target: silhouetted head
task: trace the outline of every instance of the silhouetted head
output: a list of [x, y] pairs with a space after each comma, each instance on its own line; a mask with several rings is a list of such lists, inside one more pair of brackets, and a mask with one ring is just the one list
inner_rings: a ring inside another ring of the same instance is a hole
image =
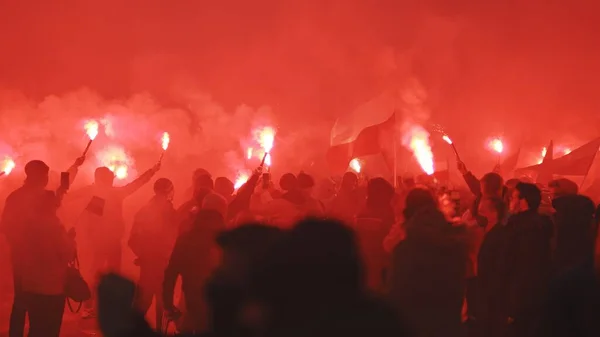
[[219, 194], [210, 192], [212, 193], [208, 193], [203, 199], [201, 209], [213, 210], [217, 212], [224, 218], [226, 217], [227, 213], [227, 208], [228, 206], [227, 201], [224, 197]]
[[491, 172], [486, 174], [482, 177], [480, 182], [481, 188], [481, 194], [486, 197], [502, 197], [503, 182], [503, 178], [498, 174], [494, 172]]
[[166, 178], [160, 178], [155, 181], [153, 188], [155, 195], [164, 197], [168, 199], [168, 200], [172, 200], [174, 195], [174, 186], [171, 180], [170, 180]]
[[297, 179], [295, 175], [291, 173], [286, 173], [281, 177], [279, 182], [280, 188], [284, 191], [292, 191], [297, 189], [298, 187], [298, 183]]
[[108, 187], [112, 187], [113, 185], [114, 180], [115, 176], [113, 172], [107, 167], [99, 167], [95, 170], [94, 175], [94, 182], [96, 185]]
[[395, 193], [393, 186], [385, 179], [380, 177], [378, 178], [374, 178], [369, 180], [367, 187], [367, 203], [373, 206], [378, 204], [383, 205], [390, 205]]
[[232, 181], [225, 177], [217, 177], [215, 181], [214, 186], [215, 192], [219, 194], [227, 199], [231, 197], [235, 190], [234, 185]]
[[355, 190], [357, 188], [358, 184], [358, 175], [353, 172], [347, 172], [343, 175], [340, 187], [341, 190], [346, 192]]
[[560, 178], [561, 179], [552, 180], [548, 185], [551, 191], [551, 197], [552, 199], [568, 195], [578, 195], [578, 185], [574, 182], [568, 179]]
[[197, 197], [201, 195], [205, 195], [206, 194], [214, 189], [214, 184], [212, 178], [208, 175], [203, 174], [196, 177], [194, 181], [194, 196]]
[[403, 213], [405, 221], [407, 221], [415, 215], [419, 211], [423, 209], [430, 208], [437, 208], [437, 203], [436, 199], [432, 193], [428, 189], [420, 188], [412, 188], [408, 193], [406, 197], [405, 206]]
[[212, 178], [211, 174], [206, 170], [202, 168], [197, 168], [193, 173], [192, 177], [192, 181], [193, 185], [194, 183], [198, 177], [205, 175], [210, 177]]
[[540, 206], [542, 197], [541, 196], [541, 191], [535, 184], [519, 182], [516, 187], [512, 194], [510, 202], [510, 209], [512, 213], [517, 213], [529, 210], [533, 211], [537, 211]]
[[298, 174], [297, 179], [299, 189], [307, 196], [308, 196], [312, 195], [313, 187], [314, 189], [315, 183], [313, 177], [305, 173], [302, 172]]
[[24, 169], [26, 176], [26, 184], [40, 188], [44, 188], [47, 186], [49, 178], [49, 166], [41, 160], [32, 160], [26, 164]]

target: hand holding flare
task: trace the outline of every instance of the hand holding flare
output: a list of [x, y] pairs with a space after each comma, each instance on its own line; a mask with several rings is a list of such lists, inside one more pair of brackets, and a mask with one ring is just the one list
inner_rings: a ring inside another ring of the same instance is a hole
[[168, 133], [166, 132], [164, 132], [161, 139], [161, 144], [163, 151], [159, 159], [159, 163], [161, 162], [168, 147], [170, 142], [170, 137]]
[[89, 141], [83, 153], [82, 157], [85, 157], [93, 141], [96, 137], [98, 134], [99, 130], [99, 126], [98, 122], [94, 120], [89, 120], [91, 121], [86, 122], [84, 126], [84, 128], [89, 138]]
[[2, 162], [0, 170], [0, 176], [7, 175], [9, 175], [15, 167], [16, 165], [14, 161], [10, 158], [8, 157], [7, 156], [3, 162]]

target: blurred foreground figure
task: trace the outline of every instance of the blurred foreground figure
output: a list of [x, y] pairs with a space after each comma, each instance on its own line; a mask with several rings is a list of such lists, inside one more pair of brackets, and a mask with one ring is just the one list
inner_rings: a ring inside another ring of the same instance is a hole
[[258, 302], [263, 303], [265, 322], [265, 336], [404, 336], [392, 311], [381, 303], [368, 297], [364, 282], [364, 277], [355, 237], [350, 229], [338, 222], [307, 219], [297, 224], [267, 256], [263, 265], [253, 272], [253, 291]]
[[[389, 299], [397, 310], [399, 317], [404, 318], [414, 336], [419, 337], [439, 336], [456, 337], [460, 336], [462, 319], [461, 315], [465, 289], [465, 279], [468, 254], [468, 239], [464, 227], [456, 227], [449, 223], [442, 212], [435, 207], [419, 207], [415, 214], [407, 216], [406, 229], [406, 238], [397, 245], [393, 252], [391, 270]], [[419, 189], [414, 189], [407, 195], [407, 200], [416, 199], [412, 194], [421, 193]]]
[[159, 178], [154, 185], [154, 196], [135, 216], [128, 245], [137, 257], [136, 263], [140, 268], [140, 274], [135, 302], [140, 312], [145, 316], [151, 305], [154, 298], [156, 301], [156, 326], [158, 330], [162, 329], [163, 306], [162, 301], [162, 286], [164, 273], [178, 232], [174, 208], [172, 202], [174, 194], [174, 187], [172, 182], [165, 178]]
[[222, 214], [212, 209], [201, 209], [197, 214], [191, 229], [182, 233], [177, 239], [164, 274], [163, 293], [163, 301], [165, 308], [171, 317], [178, 316], [179, 310], [175, 307], [173, 302], [174, 290], [177, 278], [181, 275], [183, 295], [186, 307], [183, 331], [193, 333], [198, 333], [207, 329], [207, 311], [204, 293], [204, 285], [211, 272], [218, 263], [219, 257], [215, 249], [215, 240], [217, 233], [225, 228], [224, 220]]
[[533, 337], [540, 335], [540, 317], [543, 306], [543, 299], [546, 293], [551, 270], [551, 252], [550, 243], [552, 232], [552, 221], [546, 216], [540, 215], [538, 211], [542, 200], [541, 191], [536, 185], [528, 183], [518, 183], [511, 197], [510, 206], [512, 214], [507, 223], [507, 227], [510, 232], [507, 249], [508, 254], [507, 259], [507, 321], [509, 332], [512, 336]]
[[[104, 206], [102, 212], [95, 214], [86, 212], [81, 224], [85, 238], [86, 243], [85, 247], [90, 247], [86, 252], [87, 262], [84, 266], [87, 270], [86, 280], [92, 281], [96, 278], [98, 273], [106, 270], [119, 272], [122, 264], [122, 242], [125, 232], [125, 223], [123, 215], [123, 203], [125, 199], [150, 181], [153, 176], [160, 168], [160, 162], [132, 182], [124, 186], [117, 187], [113, 186], [115, 175], [108, 167], [100, 167], [95, 170], [94, 184], [72, 193], [69, 198], [89, 200], [98, 199], [104, 200]], [[93, 299], [86, 303], [86, 309], [83, 313], [84, 318], [94, 317]]]
[[[49, 167], [43, 161], [34, 160], [27, 163], [25, 167], [26, 179], [23, 186], [12, 192], [6, 199], [0, 227], [6, 238], [10, 248], [14, 285], [14, 296], [9, 329], [9, 337], [23, 336], [25, 323], [26, 311], [20, 271], [22, 264], [21, 258], [28, 253], [23, 247], [25, 242], [31, 234], [29, 230], [32, 224], [39, 220], [37, 217], [43, 202], [49, 202], [45, 198], [51, 191], [46, 190], [49, 178]], [[71, 183], [76, 176], [78, 169], [83, 163], [85, 158], [81, 157], [68, 169]], [[60, 203], [60, 198], [56, 198], [54, 207], [58, 207]], [[56, 191], [61, 195], [66, 191]]]
[[364, 204], [364, 200], [362, 200], [358, 189], [358, 176], [352, 172], [346, 172], [342, 178], [340, 188], [337, 194], [332, 201], [328, 211], [331, 216], [347, 224], [352, 224], [357, 213]]

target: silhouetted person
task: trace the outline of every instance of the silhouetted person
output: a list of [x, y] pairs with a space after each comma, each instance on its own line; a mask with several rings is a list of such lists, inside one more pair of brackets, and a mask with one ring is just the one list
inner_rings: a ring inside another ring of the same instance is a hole
[[162, 292], [163, 276], [178, 233], [175, 212], [172, 202], [174, 194], [174, 187], [172, 182], [165, 178], [159, 178], [154, 184], [154, 195], [150, 201], [136, 213], [128, 243], [133, 253], [137, 256], [136, 263], [140, 268], [140, 273], [135, 302], [140, 312], [145, 315], [151, 306], [154, 298], [156, 302], [156, 323], [157, 329], [162, 330], [162, 317], [163, 313]]
[[281, 238], [283, 234], [279, 229], [269, 226], [249, 224], [223, 233], [218, 236], [217, 241], [223, 252], [223, 257], [220, 264], [215, 270], [206, 284], [206, 293], [210, 320], [209, 324], [210, 330], [215, 336], [224, 337], [238, 337], [258, 335], [264, 328], [260, 313], [256, 309], [260, 308], [251, 293], [251, 272], [262, 262], [269, 251]]
[[263, 210], [256, 210], [267, 218], [268, 223], [280, 228], [290, 228], [296, 222], [308, 214], [315, 212], [314, 205], [305, 196], [299, 186], [296, 176], [290, 173], [285, 173], [280, 179], [280, 187], [284, 192], [281, 198], [276, 198], [266, 204]]
[[[24, 168], [26, 176], [23, 186], [12, 192], [6, 199], [0, 225], [0, 228], [6, 237], [11, 253], [11, 258], [14, 286], [14, 295], [9, 328], [9, 337], [23, 336], [25, 322], [26, 312], [23, 300], [21, 285], [19, 279], [19, 258], [23, 255], [22, 241], [27, 237], [26, 224], [30, 223], [35, 215], [40, 196], [45, 194], [49, 178], [49, 167], [42, 161], [38, 160], [34, 160], [27, 163]], [[85, 158], [80, 157], [69, 169], [71, 183], [77, 174], [78, 169], [83, 163]]]
[[347, 224], [353, 224], [355, 216], [364, 204], [364, 200], [361, 200], [361, 196], [357, 189], [358, 187], [358, 176], [352, 172], [346, 172], [342, 178], [339, 190], [336, 195], [327, 211], [329, 215], [342, 221]]
[[253, 278], [254, 290], [258, 300], [265, 304], [267, 323], [266, 336], [403, 336], [393, 312], [382, 304], [368, 298], [364, 284], [362, 269], [355, 237], [350, 229], [338, 222], [307, 219], [295, 226], [291, 231], [269, 254], [262, 267], [257, 267]]
[[477, 304], [476, 309], [473, 313], [476, 319], [474, 323], [479, 336], [484, 337], [505, 336], [507, 331], [507, 276], [507, 246], [509, 233], [503, 220], [507, 209], [505, 203], [501, 198], [483, 198], [479, 204], [479, 213], [487, 219], [486, 234], [481, 245], [478, 255], [477, 268], [478, 272], [477, 283]]
[[595, 210], [593, 201], [587, 197], [574, 194], [557, 197], [553, 199], [552, 204], [555, 210], [554, 217], [554, 223], [556, 230], [556, 246], [553, 258], [553, 273], [561, 273], [578, 266], [588, 259], [593, 252], [594, 248], [596, 232], [594, 221], [594, 212]]
[[306, 203], [308, 211], [307, 216], [323, 216], [325, 212], [324, 204], [313, 196], [313, 192], [315, 184], [313, 177], [305, 173], [299, 173], [297, 178], [298, 182], [298, 187], [303, 195], [306, 199], [305, 203]]
[[202, 206], [205, 197], [209, 194], [213, 193], [214, 189], [214, 183], [209, 174], [199, 174], [195, 175], [193, 196], [177, 208], [177, 214], [179, 225], [179, 232], [182, 233], [190, 229], [195, 219], [195, 214]]
[[19, 278], [23, 299], [29, 320], [29, 337], [59, 337], [65, 305], [65, 292], [68, 264], [75, 258], [75, 244], [73, 236], [69, 236], [56, 214], [59, 202], [53, 192], [45, 191], [39, 198], [33, 219], [26, 224], [27, 237], [22, 241], [23, 254], [20, 258]]
[[552, 224], [549, 218], [538, 213], [541, 201], [541, 192], [536, 185], [528, 183], [518, 183], [513, 193], [510, 206], [512, 214], [507, 223], [507, 227], [510, 232], [510, 236], [507, 249], [508, 254], [507, 259], [508, 276], [507, 283], [507, 309], [508, 315], [507, 320], [511, 336], [533, 337], [538, 335], [543, 296], [546, 292], [550, 274], [551, 264], [551, 253], [550, 242], [552, 230]]
[[[455, 227], [447, 221], [443, 213], [434, 207], [419, 209], [405, 225], [406, 229], [406, 238], [397, 245], [392, 254], [389, 299], [411, 330], [412, 336], [418, 337], [441, 336], [460, 336], [462, 319], [461, 315], [465, 291], [465, 271], [467, 263], [467, 238], [463, 227]], [[409, 193], [408, 200], [411, 193], [417, 193], [416, 189]]]
[[375, 178], [368, 181], [367, 192], [367, 197], [365, 207], [356, 215], [355, 226], [362, 255], [365, 262], [367, 273], [367, 283], [370, 289], [375, 290], [382, 290], [385, 277], [385, 270], [389, 264], [389, 254], [384, 250], [383, 241], [395, 222], [395, 213], [392, 202], [395, 192], [391, 184], [382, 178]]
[[234, 191], [235, 191], [234, 184], [232, 181], [225, 177], [217, 177], [215, 181], [214, 188], [215, 192], [219, 194], [225, 198], [228, 202], [232, 200]]
[[184, 331], [199, 333], [207, 329], [207, 310], [204, 298], [204, 284], [218, 261], [219, 257], [216, 253], [215, 238], [219, 231], [223, 230], [225, 226], [223, 216], [217, 211], [200, 209], [196, 215], [192, 227], [178, 237], [164, 274], [163, 293], [163, 299], [165, 310], [172, 314], [178, 311], [173, 302], [173, 295], [177, 277], [181, 275], [183, 295], [185, 301], [186, 309]]
[[[160, 162], [127, 185], [117, 187], [113, 185], [115, 177], [114, 173], [107, 167], [100, 167], [95, 170], [94, 179], [94, 184], [72, 193], [70, 198], [90, 198], [95, 197], [105, 200], [102, 215], [90, 214], [82, 221], [83, 231], [87, 239], [89, 262], [88, 267], [91, 275], [87, 275], [93, 280], [99, 272], [107, 270], [119, 272], [122, 264], [122, 241], [125, 234], [125, 222], [123, 214], [123, 206], [124, 200], [150, 181], [153, 176], [160, 168]], [[92, 299], [86, 303], [86, 308], [83, 312], [84, 318], [90, 318], [95, 316]]]

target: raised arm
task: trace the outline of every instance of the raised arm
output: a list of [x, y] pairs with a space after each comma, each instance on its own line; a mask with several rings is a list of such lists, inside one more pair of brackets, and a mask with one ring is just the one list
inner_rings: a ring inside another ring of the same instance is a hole
[[481, 195], [481, 191], [480, 182], [466, 167], [466, 166], [463, 161], [458, 161], [457, 163], [457, 167], [460, 173], [462, 174], [465, 181], [468, 186], [470, 191], [476, 196], [480, 196]]
[[146, 171], [132, 182], [124, 186], [118, 188], [119, 193], [122, 197], [126, 197], [134, 193], [151, 180], [154, 175], [160, 170], [160, 163], [158, 163], [153, 167]]

